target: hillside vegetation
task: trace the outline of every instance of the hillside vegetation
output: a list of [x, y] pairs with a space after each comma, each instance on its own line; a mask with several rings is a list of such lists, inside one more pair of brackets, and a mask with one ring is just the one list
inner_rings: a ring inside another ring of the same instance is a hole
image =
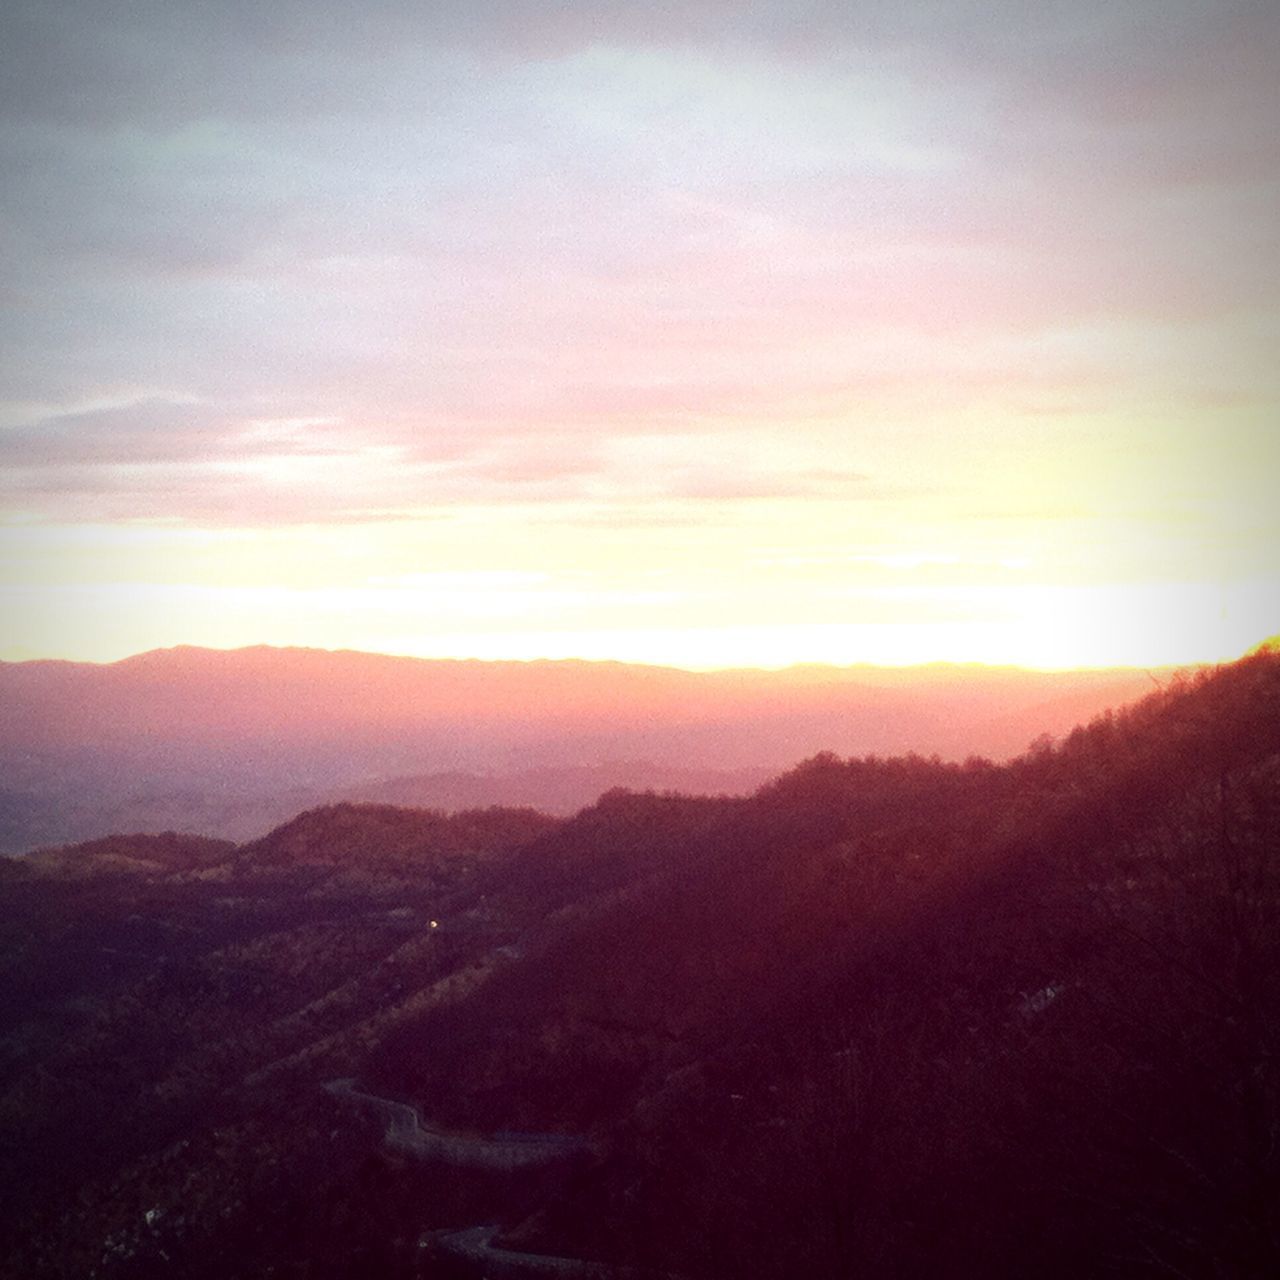
[[[254, 843], [120, 837], [1, 863], [0, 1119], [4, 1132], [6, 1274], [16, 1276], [458, 1276], [485, 1272], [485, 1257], [450, 1244], [449, 1232], [500, 1221], [507, 1268], [536, 1252], [688, 1277], [1250, 1277], [1280, 1273], [1280, 655], [1267, 651], [1165, 687], [1007, 762], [817, 754], [743, 798], [612, 791], [568, 819], [494, 808], [455, 815], [352, 803], [310, 811]], [[321, 1086], [351, 1076], [365, 1094], [409, 1103], [459, 1151], [488, 1134], [560, 1134], [590, 1148], [546, 1169], [498, 1174], [387, 1149], [377, 1119]]]

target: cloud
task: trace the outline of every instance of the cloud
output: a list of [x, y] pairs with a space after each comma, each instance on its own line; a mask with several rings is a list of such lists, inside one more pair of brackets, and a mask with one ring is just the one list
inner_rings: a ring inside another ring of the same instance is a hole
[[[762, 499], [872, 495], [866, 475], [833, 466], [820, 468], [739, 455], [727, 460], [724, 432], [634, 435], [566, 430], [530, 434], [522, 431], [433, 432], [405, 423], [362, 428], [334, 420], [256, 416], [206, 405], [155, 399], [61, 415], [0, 431], [0, 489], [6, 508], [25, 519], [40, 511], [53, 519], [253, 526], [433, 518], [450, 509], [508, 504], [609, 505], [729, 504]], [[398, 434], [406, 444], [387, 443]]]
[[297, 420], [245, 419], [215, 406], [155, 399], [52, 416], [36, 422], [0, 431], [0, 462], [9, 467], [46, 468], [69, 465], [138, 464], [206, 461], [319, 452], [323, 445], [315, 434], [329, 424], [307, 419]]
[[[596, 5], [375, 3], [370, 6], [41, 2], [7, 6], [0, 41], [0, 286], [7, 313], [0, 369], [11, 427], [0, 436], [8, 496], [27, 516], [258, 522], [423, 517], [464, 505], [716, 502], [858, 493], [862, 474], [889, 481], [854, 449], [814, 466], [836, 418], [850, 435], [905, 421], [941, 453], [952, 416], [1013, 406], [1023, 417], [1275, 394], [1266, 341], [1280, 288], [1275, 8], [1257, 3], [992, 4]], [[747, 423], [772, 439], [767, 450], [722, 447]], [[624, 459], [639, 437], [658, 439], [643, 468]]]

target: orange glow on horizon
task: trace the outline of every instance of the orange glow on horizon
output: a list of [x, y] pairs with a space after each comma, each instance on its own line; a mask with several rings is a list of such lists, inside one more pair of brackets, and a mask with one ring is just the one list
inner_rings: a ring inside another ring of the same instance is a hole
[[[1054, 670], [1195, 665], [1234, 659], [1277, 632], [1272, 585], [1263, 580], [1229, 588], [1195, 583], [1156, 587], [1039, 587], [920, 593], [923, 603], [971, 609], [977, 621], [704, 625], [540, 631], [519, 625], [424, 635], [394, 628], [419, 614], [412, 592], [391, 588], [287, 593], [231, 588], [184, 593], [183, 625], [151, 630], [147, 590], [113, 592], [114, 615], [101, 597], [96, 632], [77, 637], [55, 617], [44, 650], [12, 648], [0, 654], [7, 661], [50, 656], [89, 661], [113, 661], [147, 649], [189, 644], [228, 650], [257, 644], [369, 651], [415, 657], [529, 661], [552, 659], [614, 661], [697, 670], [745, 668], [780, 669], [805, 664], [907, 666], [944, 662]], [[501, 616], [505, 599], [499, 590], [487, 601], [473, 601], [472, 615]]]

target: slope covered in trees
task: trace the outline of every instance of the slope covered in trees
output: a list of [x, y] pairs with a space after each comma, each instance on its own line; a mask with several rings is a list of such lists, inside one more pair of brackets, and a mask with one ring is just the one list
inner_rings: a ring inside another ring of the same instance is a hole
[[[1006, 763], [816, 755], [743, 799], [614, 791], [566, 821], [515, 810], [446, 816], [363, 805], [312, 811], [252, 845], [112, 843], [2, 864], [6, 1019], [0, 1111], [11, 1134], [9, 1272], [16, 1275], [297, 1274], [465, 1275], [484, 1269], [439, 1233], [501, 1220], [506, 1247], [698, 1277], [1266, 1275], [1280, 1267], [1280, 995], [1280, 654], [1265, 653], [1180, 681]], [[588, 1140], [594, 1154], [558, 1170], [506, 1176], [411, 1160], [380, 1147], [378, 1125], [320, 1088], [334, 1076], [356, 1076], [365, 1092], [408, 1102], [448, 1134], [558, 1133]]]

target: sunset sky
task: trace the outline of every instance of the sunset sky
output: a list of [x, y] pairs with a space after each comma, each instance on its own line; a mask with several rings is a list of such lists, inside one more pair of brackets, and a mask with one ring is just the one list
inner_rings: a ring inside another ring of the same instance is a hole
[[300, 644], [436, 656], [616, 658], [691, 666], [953, 659], [1054, 666], [1195, 661], [1235, 656], [1280, 628], [1280, 5], [1226, 0], [1086, 3], [566, 3], [376, 0], [368, 4], [9, 0], [0, 24], [0, 658], [112, 659], [167, 644]]

